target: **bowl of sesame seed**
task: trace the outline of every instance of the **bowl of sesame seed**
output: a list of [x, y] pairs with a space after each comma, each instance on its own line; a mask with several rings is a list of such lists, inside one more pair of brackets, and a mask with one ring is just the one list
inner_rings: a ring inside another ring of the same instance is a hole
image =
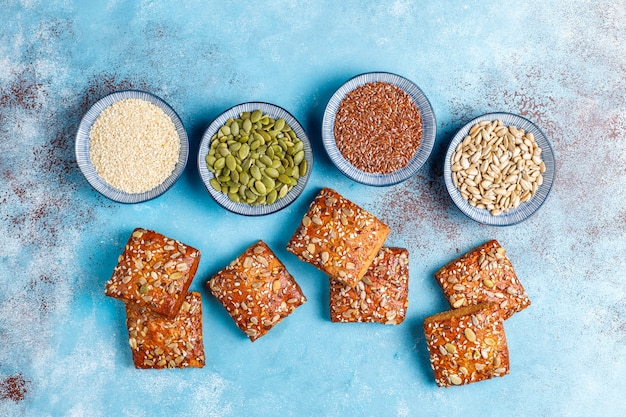
[[126, 90], [109, 94], [94, 104], [82, 118], [76, 137], [75, 149], [78, 166], [89, 183], [100, 193], [111, 200], [122, 203], [139, 203], [158, 197], [171, 188], [181, 175], [186, 165], [189, 151], [188, 137], [181, 120], [174, 110], [164, 101], [151, 93], [135, 90]]
[[427, 160], [432, 150], [436, 134], [436, 122], [433, 110], [422, 90], [409, 80], [398, 75], [384, 72], [373, 72], [355, 76], [340, 87], [329, 100], [325, 110], [322, 125], [322, 138], [324, 146], [331, 160], [342, 173], [353, 180], [367, 185], [378, 186], [390, 186], [401, 182], [413, 176]]

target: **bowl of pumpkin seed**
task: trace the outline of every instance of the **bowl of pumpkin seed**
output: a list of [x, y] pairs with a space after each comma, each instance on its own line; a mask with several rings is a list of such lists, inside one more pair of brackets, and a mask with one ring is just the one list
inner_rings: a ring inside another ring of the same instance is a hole
[[222, 113], [209, 125], [202, 138], [198, 155], [198, 169], [206, 189], [218, 204], [229, 211], [242, 215], [253, 216], [267, 215], [278, 211], [288, 206], [302, 193], [309, 179], [313, 164], [313, 155], [309, 139], [301, 125], [294, 116], [279, 106], [262, 102], [247, 102], [235, 106]]

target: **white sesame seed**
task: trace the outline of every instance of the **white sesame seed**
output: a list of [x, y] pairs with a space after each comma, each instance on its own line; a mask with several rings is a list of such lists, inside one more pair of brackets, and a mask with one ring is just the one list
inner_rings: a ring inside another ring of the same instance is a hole
[[180, 148], [180, 139], [173, 122], [160, 108], [144, 100], [138, 99], [126, 99], [117, 102], [103, 110], [94, 123], [90, 131], [90, 158], [98, 175], [112, 187], [128, 193], [140, 193], [148, 191], [163, 183], [173, 171], [178, 160]]

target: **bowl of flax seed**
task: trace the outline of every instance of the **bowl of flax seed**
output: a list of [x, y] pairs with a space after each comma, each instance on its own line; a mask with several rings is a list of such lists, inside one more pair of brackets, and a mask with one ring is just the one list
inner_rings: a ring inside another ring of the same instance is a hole
[[187, 134], [179, 117], [167, 103], [158, 97], [147, 92], [135, 90], [126, 90], [112, 93], [102, 98], [92, 106], [82, 118], [76, 137], [75, 149], [78, 166], [89, 183], [104, 196], [114, 201], [124, 203], [139, 203], [155, 198], [166, 192], [180, 177], [186, 165], [189, 149]]
[[427, 98], [418, 86], [407, 79], [395, 74], [380, 72], [373, 72], [359, 75], [349, 80], [338, 89], [330, 99], [325, 110], [322, 125], [322, 138], [324, 146], [331, 160], [342, 173], [354, 181], [373, 186], [387, 186], [399, 183], [413, 176], [427, 160], [432, 150], [436, 134], [436, 122], [433, 110]]

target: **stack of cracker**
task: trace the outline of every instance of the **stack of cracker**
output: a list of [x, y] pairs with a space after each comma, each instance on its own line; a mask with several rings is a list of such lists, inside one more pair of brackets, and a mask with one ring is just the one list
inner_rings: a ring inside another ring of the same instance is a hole
[[517, 277], [505, 251], [496, 240], [491, 240], [451, 262], [435, 273], [436, 280], [443, 290], [452, 310], [425, 318], [424, 329], [432, 367], [437, 385], [447, 387], [466, 384], [505, 375], [509, 372], [509, 357], [503, 321], [530, 305], [529, 298]]
[[391, 229], [373, 215], [329, 188], [323, 188], [315, 198], [292, 238], [288, 241], [287, 250], [294, 254], [300, 259], [313, 265], [328, 275], [330, 280], [330, 316], [332, 322], [377, 322], [387, 324], [399, 324], [405, 319], [408, 302], [408, 253], [407, 249], [383, 247]]
[[167, 368], [204, 367], [205, 361], [202, 328], [202, 306], [200, 293], [187, 291], [195, 275], [200, 259], [200, 251], [180, 242], [153, 231], [137, 228], [132, 232], [110, 280], [106, 282], [105, 294], [124, 301], [126, 305], [126, 321], [133, 361], [136, 368], [151, 368], [158, 369]]

